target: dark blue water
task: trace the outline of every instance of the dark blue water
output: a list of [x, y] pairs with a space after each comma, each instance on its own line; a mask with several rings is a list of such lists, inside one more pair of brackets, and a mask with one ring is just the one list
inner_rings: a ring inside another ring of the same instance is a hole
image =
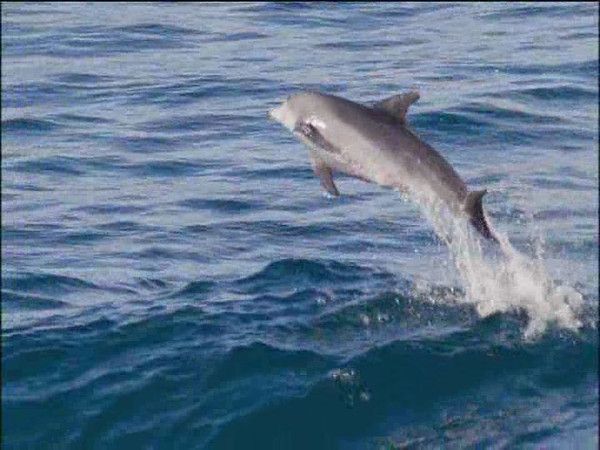
[[[597, 448], [598, 400], [598, 7], [595, 3], [543, 4], [18, 4], [2, 4], [2, 435], [4, 448], [298, 448]], [[583, 305], [544, 313], [543, 301], [533, 309], [493, 297], [470, 300], [447, 250], [419, 209], [393, 191], [339, 176], [340, 199], [326, 198], [310, 168], [306, 149], [281, 127], [267, 119], [266, 111], [299, 89], [316, 89], [368, 103], [416, 87], [422, 99], [410, 109], [412, 127], [447, 158], [472, 189], [488, 188], [484, 206], [494, 224], [522, 254], [542, 264], [553, 282], [579, 292]], [[532, 339], [525, 331], [532, 321], [544, 325]], [[564, 312], [574, 313], [577, 325], [556, 320]]]

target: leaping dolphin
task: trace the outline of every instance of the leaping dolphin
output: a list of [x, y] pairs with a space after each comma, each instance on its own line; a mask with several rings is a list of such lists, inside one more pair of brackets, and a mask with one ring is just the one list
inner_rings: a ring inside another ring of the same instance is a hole
[[486, 190], [468, 191], [466, 184], [447, 161], [434, 149], [418, 137], [408, 126], [406, 116], [408, 108], [421, 97], [417, 91], [392, 96], [368, 107], [336, 96], [315, 92], [301, 92], [290, 96], [283, 104], [269, 112], [269, 116], [283, 125], [309, 147], [313, 170], [320, 179], [323, 187], [330, 195], [338, 196], [339, 192], [333, 180], [332, 171], [339, 171], [368, 182], [415, 193], [427, 192], [443, 202], [456, 214], [466, 214], [471, 224], [487, 239], [497, 240], [490, 230], [482, 208], [482, 198]]

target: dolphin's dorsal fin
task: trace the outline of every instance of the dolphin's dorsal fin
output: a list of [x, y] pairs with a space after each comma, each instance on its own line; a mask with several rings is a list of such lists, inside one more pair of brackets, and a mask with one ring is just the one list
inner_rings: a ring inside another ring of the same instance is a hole
[[374, 104], [374, 108], [385, 111], [400, 121], [405, 121], [405, 117], [409, 107], [421, 97], [418, 91], [411, 91], [406, 93], [393, 96], [380, 101]]

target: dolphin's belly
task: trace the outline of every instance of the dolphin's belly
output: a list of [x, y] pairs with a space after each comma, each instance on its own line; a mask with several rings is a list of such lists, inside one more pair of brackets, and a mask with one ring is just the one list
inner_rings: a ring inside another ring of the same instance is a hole
[[[330, 145], [311, 145], [311, 151], [314, 156], [324, 162], [336, 172], [341, 172], [368, 182], [405, 191], [410, 187], [406, 184], [410, 181], [405, 173], [405, 165], [390, 153], [377, 142], [363, 135], [355, 129], [348, 128], [343, 132], [339, 133], [335, 141], [328, 135]], [[330, 151], [333, 147], [337, 151]]]
[[[376, 153], [377, 149], [355, 129], [344, 124], [329, 124], [328, 127], [322, 130], [322, 140], [308, 142], [310, 141], [304, 141], [309, 145], [312, 155], [325, 163], [332, 169], [337, 172], [341, 172], [361, 179], [367, 181], [376, 182], [374, 168], [370, 157]], [[335, 133], [331, 133], [330, 129], [336, 129]]]
[[332, 153], [326, 149], [316, 146], [311, 146], [311, 152], [314, 157], [322, 161], [335, 172], [339, 172], [368, 181], [374, 181], [369, 175], [369, 173], [364, 168], [360, 161], [358, 161], [352, 158], [347, 154], [343, 152], [336, 154]]

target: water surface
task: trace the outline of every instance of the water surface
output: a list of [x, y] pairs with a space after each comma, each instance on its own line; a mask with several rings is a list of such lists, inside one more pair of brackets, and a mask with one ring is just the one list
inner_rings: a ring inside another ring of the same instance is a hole
[[[5, 448], [440, 448], [597, 448], [598, 164], [598, 8], [596, 4], [301, 4], [146, 4], [4, 3], [2, 7], [2, 425]], [[545, 315], [490, 295], [481, 302], [471, 302], [449, 252], [419, 208], [394, 192], [339, 175], [340, 199], [327, 198], [310, 169], [306, 149], [281, 127], [266, 119], [266, 111], [298, 89], [316, 89], [366, 103], [417, 87], [422, 95], [408, 116], [415, 131], [448, 159], [472, 189], [489, 189], [483, 204], [494, 225], [523, 256], [541, 263], [554, 284], [575, 289], [583, 298], [575, 330]], [[545, 325], [533, 339], [524, 337], [532, 319]]]

